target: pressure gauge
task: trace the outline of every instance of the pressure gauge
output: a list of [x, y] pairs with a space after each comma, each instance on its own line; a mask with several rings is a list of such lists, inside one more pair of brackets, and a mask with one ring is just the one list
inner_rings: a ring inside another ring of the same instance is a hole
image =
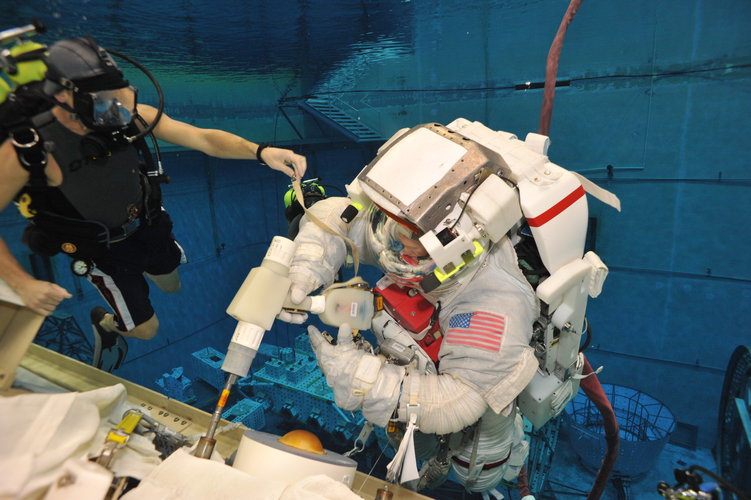
[[91, 266], [88, 262], [83, 260], [78, 259], [71, 262], [71, 269], [74, 275], [82, 277], [88, 275], [91, 270]]

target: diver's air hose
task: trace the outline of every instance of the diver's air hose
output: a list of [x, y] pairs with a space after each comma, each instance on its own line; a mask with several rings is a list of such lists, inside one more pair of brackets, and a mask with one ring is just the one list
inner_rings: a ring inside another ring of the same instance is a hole
[[154, 86], [158, 96], [158, 100], [157, 113], [154, 119], [148, 127], [144, 130], [132, 137], [128, 137], [127, 140], [131, 143], [151, 133], [159, 122], [163, 113], [164, 105], [164, 96], [160, 85], [153, 75], [142, 65], [133, 59], [117, 51], [110, 49], [104, 49], [109, 53], [121, 58], [132, 64], [148, 77]]

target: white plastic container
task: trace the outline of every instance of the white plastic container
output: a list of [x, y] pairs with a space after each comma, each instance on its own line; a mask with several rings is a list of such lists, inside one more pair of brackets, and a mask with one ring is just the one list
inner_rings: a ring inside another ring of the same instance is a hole
[[374, 296], [369, 290], [361, 288], [343, 287], [330, 289], [321, 295], [308, 297], [300, 304], [292, 304], [288, 298], [283, 308], [294, 311], [308, 311], [319, 316], [320, 320], [325, 324], [338, 327], [346, 323], [353, 329], [362, 330], [370, 329], [374, 310]]
[[318, 315], [323, 323], [332, 326], [339, 326], [345, 323], [349, 324], [351, 328], [361, 330], [369, 329], [370, 328], [374, 310], [374, 295], [368, 290], [356, 288], [337, 288], [331, 290], [324, 295], [325, 301], [325, 307], [323, 312]]

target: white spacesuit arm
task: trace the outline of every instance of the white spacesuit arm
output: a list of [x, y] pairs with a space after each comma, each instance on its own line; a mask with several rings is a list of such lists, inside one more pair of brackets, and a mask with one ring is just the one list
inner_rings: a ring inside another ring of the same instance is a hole
[[418, 425], [422, 433], [446, 434], [459, 431], [464, 428], [475, 423], [488, 408], [483, 398], [477, 391], [461, 381], [447, 374], [421, 374], [413, 373], [404, 378], [399, 404], [399, 419], [406, 421], [410, 412], [414, 410], [418, 412]]
[[385, 426], [399, 403], [399, 416], [406, 420], [408, 411], [418, 407], [418, 420], [420, 428], [423, 432], [443, 434], [460, 430], [476, 421], [487, 410], [487, 405], [477, 391], [450, 375], [424, 375], [412, 374], [406, 377], [404, 367], [386, 363], [384, 357], [375, 355], [355, 347], [348, 324], [339, 328], [337, 345], [331, 345], [313, 325], [308, 328], [309, 337], [320, 367], [334, 393], [335, 402], [341, 409], [354, 410], [362, 408], [364, 417], [378, 426]]
[[[425, 374], [411, 373], [403, 379], [399, 403], [399, 420], [406, 421], [411, 408], [418, 410], [418, 424], [421, 432], [443, 434], [459, 431], [476, 422], [489, 408], [496, 413], [506, 413], [511, 407], [517, 395], [526, 385], [536, 369], [536, 363], [533, 354], [523, 350], [521, 356], [514, 355], [514, 360], [503, 359], [496, 361], [476, 355], [471, 348], [460, 349], [466, 357], [462, 360], [446, 358], [446, 367], [441, 363], [439, 374]], [[494, 370], [498, 372], [499, 376], [493, 377]], [[454, 350], [455, 355], [460, 350]]]
[[[345, 242], [342, 238], [323, 230], [306, 215], [300, 221], [299, 231], [295, 239], [296, 249], [290, 268], [289, 276], [292, 281], [290, 293], [293, 303], [300, 303], [309, 294], [322, 285], [327, 286], [334, 282], [338, 271], [345, 261], [347, 251]], [[319, 201], [309, 208], [310, 212], [334, 232], [346, 236], [348, 229], [347, 225], [340, 217], [345, 208], [350, 204], [350, 199], [341, 197], [333, 197]]]

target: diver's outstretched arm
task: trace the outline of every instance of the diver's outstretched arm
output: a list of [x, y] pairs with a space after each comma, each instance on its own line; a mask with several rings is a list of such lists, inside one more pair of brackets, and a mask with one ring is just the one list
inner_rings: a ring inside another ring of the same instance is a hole
[[[258, 144], [228, 132], [220, 130], [200, 128], [171, 118], [163, 113], [154, 131], [156, 137], [167, 142], [203, 152], [214, 157], [230, 159], [258, 159], [265, 163], [272, 169], [280, 171], [293, 178], [302, 178], [307, 168], [305, 157], [286, 149], [271, 147], [264, 148], [262, 152], [262, 158], [257, 158]], [[147, 123], [151, 123], [156, 117], [157, 110], [151, 106], [138, 104], [138, 112]]]

